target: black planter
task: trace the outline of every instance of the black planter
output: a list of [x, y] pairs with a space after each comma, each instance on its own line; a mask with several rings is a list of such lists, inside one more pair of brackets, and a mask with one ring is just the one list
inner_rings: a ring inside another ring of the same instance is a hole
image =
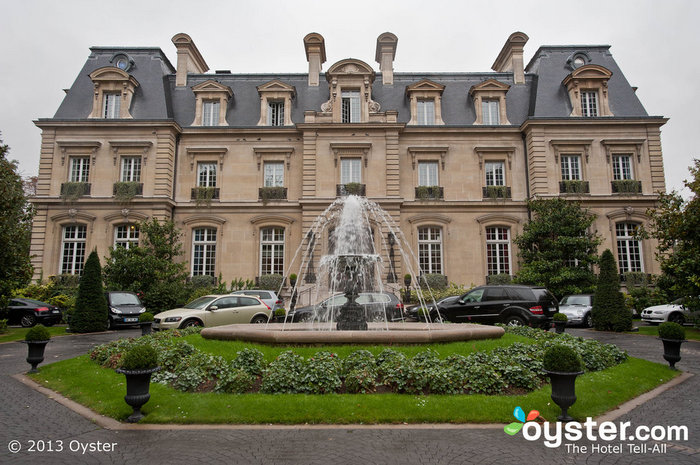
[[147, 335], [152, 333], [152, 326], [153, 322], [148, 321], [150, 322], [142, 322], [140, 323], [142, 336]]
[[675, 365], [681, 359], [680, 352], [681, 344], [686, 341], [684, 340], [668, 339], [658, 338], [662, 340], [664, 349], [664, 359], [669, 362], [671, 369], [676, 370]]
[[144, 416], [140, 409], [150, 399], [150, 395], [149, 391], [151, 375], [159, 370], [160, 366], [155, 368], [138, 370], [127, 370], [117, 369], [116, 373], [123, 373], [126, 377], [126, 395], [124, 398], [127, 404], [133, 408], [133, 413], [127, 418], [127, 422], [134, 423], [139, 421]]
[[577, 376], [584, 373], [583, 371], [577, 372], [557, 372], [544, 370], [550, 378], [552, 391], [551, 398], [561, 409], [561, 414], [558, 418], [559, 421], [566, 422], [574, 420], [568, 415], [567, 410], [576, 402], [575, 387], [575, 381]]
[[28, 345], [28, 355], [26, 361], [31, 365], [31, 369], [28, 373], [38, 373], [37, 365], [44, 360], [44, 355], [45, 347], [49, 340], [42, 341], [21, 341]]
[[411, 279], [410, 277], [408, 278], [404, 277], [404, 284], [407, 289], [409, 287], [411, 283]]
[[555, 329], [556, 334], [561, 334], [565, 332], [565, 330], [567, 323], [566, 321], [555, 321], [553, 322]]

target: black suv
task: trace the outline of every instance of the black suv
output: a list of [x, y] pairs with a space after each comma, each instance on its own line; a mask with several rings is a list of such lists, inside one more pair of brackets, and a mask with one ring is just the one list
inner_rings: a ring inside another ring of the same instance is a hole
[[516, 326], [527, 325], [535, 327], [550, 328], [552, 315], [558, 311], [558, 301], [546, 288], [517, 285], [487, 285], [477, 287], [457, 298], [445, 299], [438, 304], [439, 316], [432, 306], [429, 307], [432, 321], [442, 319], [453, 322], [460, 323], [466, 322], [488, 324], [500, 323]]

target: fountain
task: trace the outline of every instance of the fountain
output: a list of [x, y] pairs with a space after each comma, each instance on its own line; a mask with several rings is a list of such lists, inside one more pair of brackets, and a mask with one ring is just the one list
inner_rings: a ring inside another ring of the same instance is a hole
[[[502, 337], [504, 331], [498, 327], [464, 324], [450, 324], [427, 322], [390, 321], [382, 303], [380, 312], [373, 311], [372, 307], [358, 302], [359, 297], [397, 291], [394, 246], [397, 246], [403, 270], [412, 276], [412, 283], [419, 283], [420, 272], [412, 265], [418, 262], [401, 230], [388, 213], [375, 203], [363, 197], [351, 195], [339, 198], [317, 217], [304, 237], [287, 271], [294, 271], [301, 278], [294, 284], [291, 301], [295, 302], [302, 291], [313, 308], [308, 321], [300, 322], [269, 323], [265, 325], [241, 324], [204, 328], [201, 333], [204, 338], [287, 344], [314, 343], [421, 343]], [[426, 300], [434, 302], [429, 287], [425, 294], [419, 285], [416, 290], [421, 305], [425, 306]], [[317, 268], [316, 259], [322, 250], [321, 243], [323, 238], [328, 238], [327, 254], [321, 256]], [[314, 305], [323, 300], [328, 305]], [[375, 237], [380, 240], [377, 248]]]

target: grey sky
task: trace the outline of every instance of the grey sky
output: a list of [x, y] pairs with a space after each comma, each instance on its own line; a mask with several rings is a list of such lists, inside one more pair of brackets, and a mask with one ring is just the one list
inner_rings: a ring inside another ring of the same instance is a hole
[[324, 71], [336, 61], [350, 57], [363, 60], [379, 69], [373, 58], [378, 35], [389, 30], [400, 38], [394, 65], [395, 71], [448, 71], [459, 72], [488, 71], [509, 34], [518, 30], [530, 35], [525, 51], [526, 63], [540, 45], [589, 44], [609, 44], [613, 55], [649, 114], [671, 118], [661, 130], [668, 190], [681, 188], [693, 158], [700, 157], [693, 144], [700, 101], [700, 61], [688, 54], [700, 48], [697, 23], [700, 18], [700, 2], [676, 0], [654, 1], [591, 0], [584, 2], [502, 0], [498, 2], [426, 0], [336, 2], [280, 0], [188, 1], [122, 0], [116, 3], [93, 0], [29, 0], [22, 2], [5, 2], [0, 9], [3, 19], [0, 31], [0, 103], [0, 129], [3, 141], [11, 147], [11, 157], [19, 160], [23, 175], [37, 174], [41, 136], [32, 120], [53, 116], [64, 96], [62, 89], [70, 87], [86, 60], [92, 45], [159, 46], [174, 64], [176, 53], [170, 38], [183, 31], [192, 37], [211, 69], [228, 69], [235, 73], [262, 72], [305, 72], [307, 68], [302, 39], [308, 32], [318, 32], [325, 37], [327, 56]]

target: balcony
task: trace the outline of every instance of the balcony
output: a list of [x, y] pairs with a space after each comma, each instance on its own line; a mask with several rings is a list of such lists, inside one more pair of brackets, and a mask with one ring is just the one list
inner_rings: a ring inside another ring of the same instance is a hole
[[611, 187], [612, 193], [623, 194], [641, 194], [642, 188], [641, 181], [628, 179], [626, 180], [615, 180], [611, 182]]
[[195, 187], [191, 189], [191, 199], [195, 201], [198, 205], [202, 203], [208, 203], [212, 200], [218, 200], [220, 192], [218, 187]]
[[118, 182], [113, 184], [113, 195], [117, 201], [129, 201], [135, 197], [143, 194], [143, 183], [133, 182]]
[[507, 199], [511, 198], [511, 188], [507, 186], [483, 186], [482, 189], [483, 199]]
[[366, 185], [358, 183], [349, 183], [345, 184], [340, 184], [336, 185], [336, 195], [338, 197], [351, 195], [364, 196], [366, 195]]
[[444, 199], [444, 188], [440, 186], [416, 186], [415, 189], [415, 200], [440, 200]]
[[590, 192], [589, 182], [580, 180], [564, 180], [559, 182], [559, 187], [560, 193], [565, 194], [589, 194]]
[[265, 202], [272, 200], [287, 200], [287, 188], [283, 187], [260, 187], [259, 190], [259, 199]]
[[60, 196], [65, 200], [69, 201], [76, 200], [81, 197], [90, 195], [91, 191], [91, 183], [79, 182], [67, 182], [61, 184]]

